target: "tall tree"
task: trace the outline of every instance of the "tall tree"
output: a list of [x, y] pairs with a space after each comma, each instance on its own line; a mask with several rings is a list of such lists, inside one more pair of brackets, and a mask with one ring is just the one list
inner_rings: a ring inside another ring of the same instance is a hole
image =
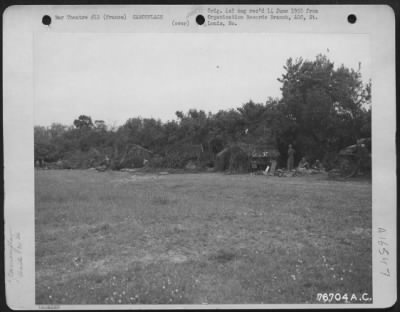
[[90, 116], [82, 115], [81, 115], [77, 118], [79, 119], [74, 120], [74, 126], [79, 129], [92, 128], [94, 127], [92, 120]]
[[363, 124], [366, 120], [367, 109], [365, 107], [369, 105], [370, 99], [370, 85], [363, 84], [360, 73], [342, 66], [335, 70], [334, 65], [326, 56], [318, 55], [314, 61], [310, 61], [299, 58], [294, 61], [290, 58], [284, 67], [285, 72], [279, 80], [282, 84], [282, 112], [286, 119], [283, 129], [283, 135], [286, 139], [286, 144], [292, 143], [297, 144], [298, 156], [302, 155], [321, 158], [328, 150], [337, 150], [342, 147], [354, 143], [363, 133]]

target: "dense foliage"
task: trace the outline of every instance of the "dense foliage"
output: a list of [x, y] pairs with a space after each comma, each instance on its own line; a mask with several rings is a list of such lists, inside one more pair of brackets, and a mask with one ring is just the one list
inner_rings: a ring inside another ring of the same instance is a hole
[[105, 156], [110, 157], [113, 168], [119, 168], [125, 166], [127, 155], [133, 150], [140, 150], [141, 156], [136, 160], [131, 160], [129, 166], [140, 166], [143, 158], [150, 158], [152, 165], [162, 167], [183, 167], [189, 159], [200, 157], [205, 164], [212, 164], [215, 159], [215, 155], [234, 143], [244, 141], [256, 143], [273, 144], [279, 149], [281, 165], [285, 163], [288, 144], [292, 144], [296, 150], [296, 161], [303, 155], [312, 160], [317, 158], [322, 159], [327, 155], [355, 142], [359, 138], [371, 136], [371, 117], [370, 98], [371, 83], [364, 84], [358, 71], [342, 66], [335, 68], [333, 63], [323, 55], [318, 55], [315, 60], [291, 59], [287, 60], [284, 74], [278, 79], [282, 84], [282, 97], [278, 99], [268, 98], [265, 103], [256, 103], [250, 101], [235, 109], [221, 110], [214, 114], [195, 109], [186, 112], [176, 111], [176, 120], [164, 122], [151, 118], [130, 117], [121, 127], [111, 128], [100, 120], [92, 121], [90, 116], [81, 115], [73, 122], [73, 127], [54, 123], [49, 127], [35, 126], [35, 160], [50, 162], [62, 161], [64, 167], [78, 168], [102, 164]]

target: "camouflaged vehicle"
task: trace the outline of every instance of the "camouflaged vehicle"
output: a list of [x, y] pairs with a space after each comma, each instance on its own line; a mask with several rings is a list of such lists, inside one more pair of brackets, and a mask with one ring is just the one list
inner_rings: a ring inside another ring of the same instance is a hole
[[356, 144], [348, 146], [339, 151], [338, 164], [340, 175], [347, 178], [350, 177], [354, 177], [360, 174], [365, 174], [370, 173], [371, 169], [371, 138], [364, 138], [358, 140]]

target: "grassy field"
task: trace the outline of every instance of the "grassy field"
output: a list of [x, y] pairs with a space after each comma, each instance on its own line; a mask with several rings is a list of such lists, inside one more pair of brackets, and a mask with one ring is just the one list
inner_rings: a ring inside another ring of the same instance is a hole
[[371, 181], [331, 181], [320, 175], [286, 178], [244, 175], [205, 174], [135, 175], [131, 173], [64, 170], [36, 171], [35, 192], [36, 240], [36, 304], [132, 304], [273, 303], [317, 303], [317, 293], [372, 294], [371, 217]]

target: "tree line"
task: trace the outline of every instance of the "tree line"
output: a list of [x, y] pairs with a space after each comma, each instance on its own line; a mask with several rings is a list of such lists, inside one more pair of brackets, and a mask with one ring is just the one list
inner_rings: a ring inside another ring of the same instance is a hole
[[250, 100], [239, 107], [213, 113], [191, 108], [188, 112], [176, 111], [176, 120], [164, 121], [152, 118], [131, 117], [120, 127], [111, 127], [100, 120], [94, 120], [89, 116], [81, 115], [69, 126], [55, 123], [48, 127], [34, 126], [35, 160], [43, 160], [47, 162], [68, 161], [76, 163], [75, 167], [90, 166], [94, 159], [100, 160], [106, 155], [112, 158], [120, 158], [127, 146], [140, 146], [157, 156], [153, 162], [155, 166], [183, 167], [185, 159], [181, 146], [200, 146], [205, 162], [212, 162], [216, 154], [231, 144], [244, 140], [256, 142], [265, 142], [273, 138], [273, 143], [280, 152], [281, 165], [284, 166], [287, 155], [287, 145], [292, 144], [296, 150], [297, 157], [306, 156], [309, 160], [328, 159], [330, 154], [338, 152], [341, 148], [355, 143], [357, 139], [371, 136], [371, 82], [363, 83], [360, 72], [342, 65], [336, 68], [333, 63], [324, 55], [318, 55], [314, 60], [288, 59], [284, 67], [284, 73], [278, 79], [281, 84], [282, 97], [278, 98], [269, 98], [263, 103], [256, 103]]

